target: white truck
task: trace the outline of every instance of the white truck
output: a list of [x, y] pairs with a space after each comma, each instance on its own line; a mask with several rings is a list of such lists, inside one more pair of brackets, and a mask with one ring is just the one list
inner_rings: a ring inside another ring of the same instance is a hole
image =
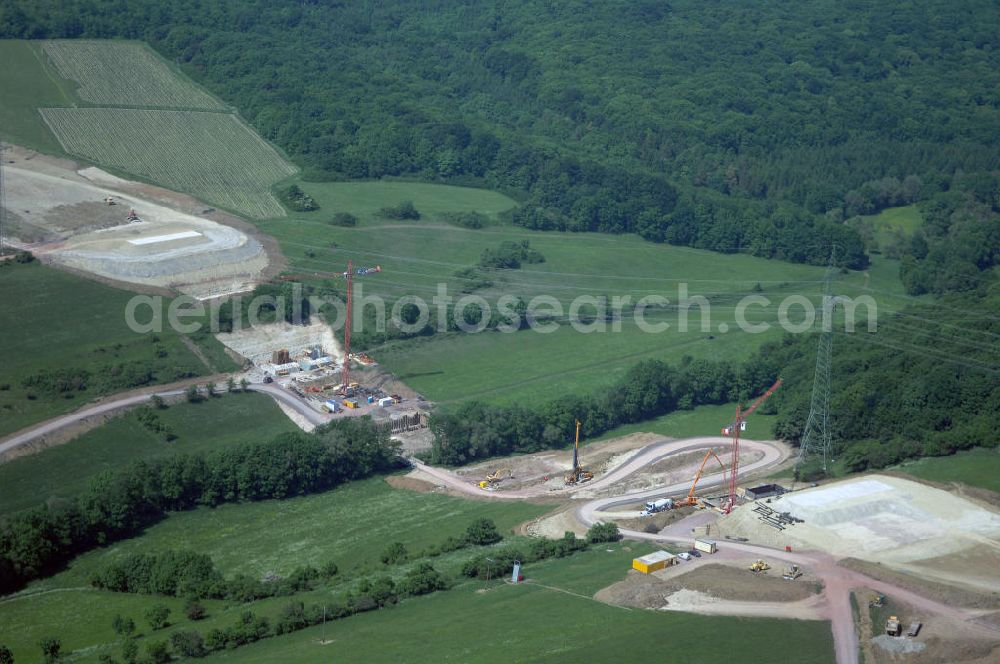
[[648, 516], [655, 513], [671, 509], [673, 506], [673, 499], [668, 498], [667, 498], [646, 502], [644, 508], [640, 514], [642, 516]]

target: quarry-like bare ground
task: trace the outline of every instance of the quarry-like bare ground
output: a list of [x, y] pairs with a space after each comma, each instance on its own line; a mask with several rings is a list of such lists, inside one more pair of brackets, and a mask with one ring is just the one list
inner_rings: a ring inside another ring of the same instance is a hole
[[[105, 280], [156, 288], [171, 288], [203, 299], [248, 290], [282, 264], [276, 244], [249, 230], [250, 226], [231, 216], [208, 208], [189, 197], [148, 185], [126, 181], [93, 167], [78, 169], [76, 162], [44, 156], [15, 146], [5, 156], [6, 206], [12, 221], [8, 230], [14, 244], [29, 249], [42, 260]], [[140, 221], [127, 220], [130, 209], [135, 209]]]

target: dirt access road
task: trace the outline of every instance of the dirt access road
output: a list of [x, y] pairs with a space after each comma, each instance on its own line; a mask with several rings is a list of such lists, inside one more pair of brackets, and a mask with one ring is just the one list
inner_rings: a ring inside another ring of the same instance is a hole
[[[147, 402], [155, 395], [164, 398], [181, 396], [188, 385], [227, 379], [227, 375], [201, 377], [186, 381], [180, 386], [164, 386], [157, 390], [109, 397], [97, 404], [49, 420], [8, 436], [0, 441], [0, 456], [15, 449], [43, 439], [69, 427], [73, 427], [89, 419]], [[274, 385], [262, 384], [251, 384], [247, 389], [269, 395], [279, 403], [292, 408], [314, 425], [326, 424], [333, 417], [317, 412], [288, 391]]]
[[[646, 446], [628, 461], [599, 478], [576, 487], [554, 490], [541, 486], [495, 492], [485, 492], [478, 485], [447, 470], [429, 466], [415, 459], [409, 459], [415, 468], [435, 478], [451, 489], [482, 498], [505, 500], [518, 500], [548, 496], [571, 497], [580, 492], [591, 492], [611, 489], [623, 479], [670, 456], [731, 443], [731, 439], [723, 437], [699, 437], [679, 440], [662, 440]], [[787, 457], [785, 447], [778, 443], [766, 441], [741, 440], [741, 448], [762, 453], [762, 457], [756, 461], [741, 466], [741, 475], [780, 464]], [[634, 503], [687, 492], [691, 484], [689, 480], [682, 483], [598, 500], [593, 502], [609, 506]], [[700, 488], [722, 484], [724, 480], [724, 473], [704, 474], [699, 484]]]

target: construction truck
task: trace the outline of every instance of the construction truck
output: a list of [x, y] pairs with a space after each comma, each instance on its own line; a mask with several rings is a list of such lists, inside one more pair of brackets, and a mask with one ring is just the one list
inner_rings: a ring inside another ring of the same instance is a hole
[[897, 616], [890, 616], [886, 623], [886, 634], [892, 636], [901, 636], [901, 624]]
[[765, 572], [770, 569], [770, 565], [764, 561], [760, 559], [758, 559], [751, 564], [748, 569], [753, 573], [757, 574]]
[[646, 502], [643, 509], [640, 513], [640, 516], [649, 516], [655, 513], [672, 509], [674, 501], [668, 498], [658, 500]]
[[783, 574], [782, 579], [791, 581], [796, 579], [803, 575], [798, 565], [793, 564], [786, 568]]
[[477, 485], [484, 490], [496, 490], [499, 486], [500, 482], [504, 477], [505, 473], [508, 479], [513, 479], [512, 469], [508, 468], [502, 468], [492, 473], [487, 475], [484, 480], [480, 481]]
[[579, 435], [581, 423], [578, 419], [576, 422], [576, 434], [574, 446], [573, 462], [572, 471], [566, 477], [564, 482], [568, 485], [573, 485], [591, 480], [594, 476], [593, 473], [581, 467], [579, 463]]
[[874, 594], [870, 599], [868, 606], [878, 608], [883, 606], [885, 601], [885, 596], [880, 594]]

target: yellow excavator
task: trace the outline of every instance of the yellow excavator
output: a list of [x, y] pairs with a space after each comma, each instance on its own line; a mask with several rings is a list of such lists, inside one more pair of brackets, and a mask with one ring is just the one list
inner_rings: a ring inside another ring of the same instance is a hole
[[478, 483], [479, 487], [484, 490], [494, 490], [499, 487], [500, 482], [504, 477], [505, 473], [507, 478], [511, 479], [513, 478], [512, 469], [508, 468], [502, 468], [492, 473], [487, 475], [486, 478]]
[[764, 572], [770, 569], [770, 565], [765, 562], [765, 561], [758, 559], [749, 566], [749, 570], [755, 574]]
[[566, 477], [564, 482], [568, 485], [573, 485], [591, 480], [594, 477], [593, 473], [581, 467], [579, 463], [579, 438], [581, 422], [576, 419], [576, 436], [574, 446], [573, 465], [573, 469]]

